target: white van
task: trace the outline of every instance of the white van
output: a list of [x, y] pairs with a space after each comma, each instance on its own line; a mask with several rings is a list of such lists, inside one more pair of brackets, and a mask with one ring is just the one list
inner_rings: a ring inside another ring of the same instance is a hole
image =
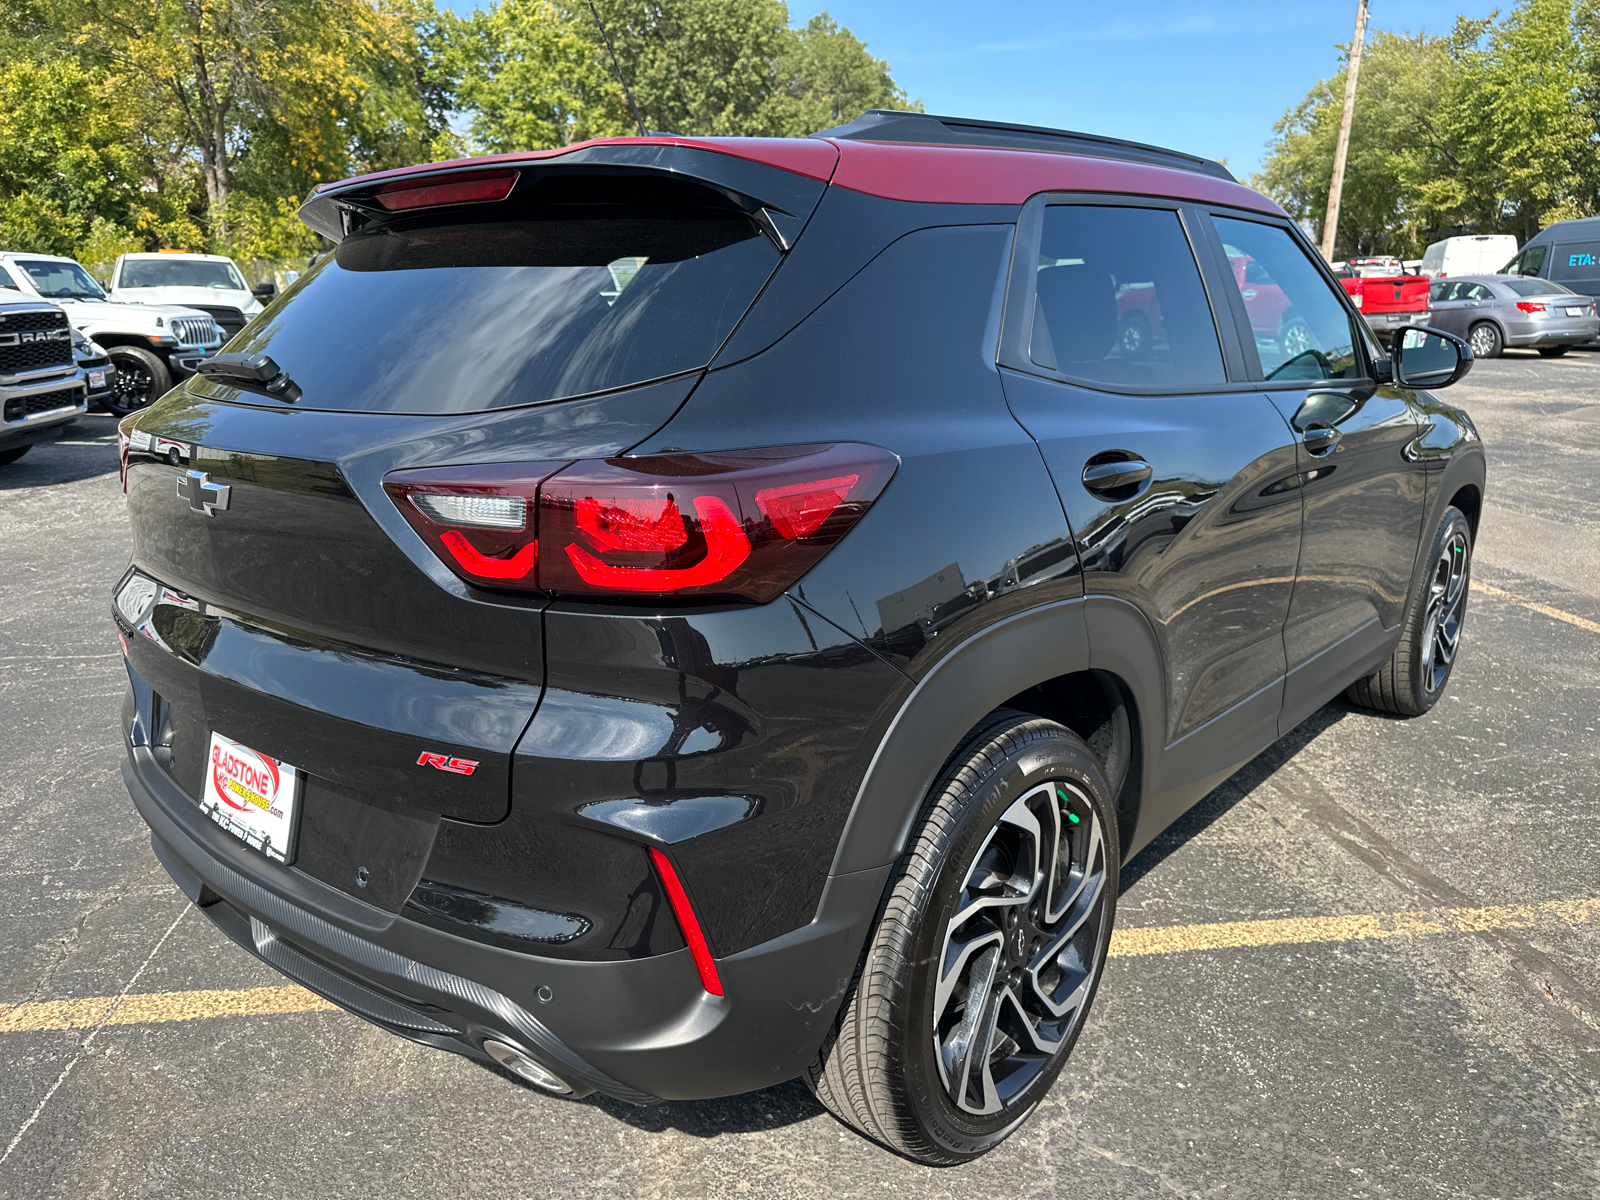
[[1494, 274], [1517, 252], [1518, 244], [1514, 234], [1453, 236], [1431, 244], [1425, 250], [1419, 273], [1432, 278], [1457, 277], [1463, 275]]

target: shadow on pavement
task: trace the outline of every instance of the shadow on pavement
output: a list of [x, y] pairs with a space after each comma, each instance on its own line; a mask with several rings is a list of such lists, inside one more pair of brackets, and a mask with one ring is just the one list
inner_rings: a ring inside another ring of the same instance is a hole
[[1170, 855], [1222, 817], [1320, 735], [1352, 713], [1383, 719], [1384, 714], [1359, 709], [1341, 696], [1328, 703], [1210, 792], [1123, 866], [1120, 877], [1120, 892], [1125, 894]]
[[0, 492], [74, 482], [118, 472], [119, 468], [116, 440], [116, 419], [108, 414], [92, 412], [79, 418], [56, 439], [36, 444], [19, 460], [0, 467]]

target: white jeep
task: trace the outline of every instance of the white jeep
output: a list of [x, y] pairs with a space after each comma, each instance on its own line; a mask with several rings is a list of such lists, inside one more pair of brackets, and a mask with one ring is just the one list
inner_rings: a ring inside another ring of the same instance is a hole
[[112, 301], [84, 268], [71, 258], [0, 250], [0, 299], [45, 300], [64, 309], [74, 327], [105, 349], [116, 369], [110, 394], [100, 403], [118, 416], [138, 410], [163, 395], [176, 380], [192, 372], [201, 360], [219, 350], [225, 340], [222, 329], [210, 314], [188, 306], [134, 304]]
[[210, 313], [230, 340], [276, 295], [276, 286], [269, 282], [250, 289], [236, 263], [226, 256], [169, 251], [124, 254], [115, 261], [110, 280], [111, 300], [150, 304], [178, 304]]

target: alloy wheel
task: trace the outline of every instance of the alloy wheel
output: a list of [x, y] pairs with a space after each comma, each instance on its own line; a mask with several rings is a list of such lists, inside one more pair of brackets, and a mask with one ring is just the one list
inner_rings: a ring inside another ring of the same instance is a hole
[[1446, 541], [1431, 573], [1424, 617], [1420, 665], [1422, 687], [1430, 696], [1440, 690], [1449, 674], [1460, 640], [1468, 575], [1468, 550], [1465, 536], [1458, 528]]
[[1469, 343], [1475, 357], [1482, 358], [1493, 356], [1498, 339], [1494, 330], [1486, 324], [1480, 324], [1471, 330], [1469, 336]]
[[1280, 351], [1291, 360], [1305, 353], [1312, 348], [1312, 340], [1310, 328], [1303, 319], [1295, 318], [1286, 325], [1280, 335]]
[[974, 1115], [994, 1115], [1021, 1093], [1070, 1042], [1091, 997], [1107, 931], [1107, 859], [1103, 830], [1086, 795], [1070, 782], [1048, 781], [1011, 804], [988, 833], [963, 884], [943, 937], [933, 1000], [934, 1049], [941, 1081], [950, 1099], [959, 1109]]
[[117, 371], [111, 386], [113, 404], [118, 412], [125, 413], [147, 406], [151, 402], [154, 383], [151, 372], [134, 360], [125, 360], [117, 364]]

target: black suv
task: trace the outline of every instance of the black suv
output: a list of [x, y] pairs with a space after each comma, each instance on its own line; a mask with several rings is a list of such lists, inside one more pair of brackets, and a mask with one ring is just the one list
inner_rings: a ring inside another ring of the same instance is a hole
[[1471, 353], [1449, 336], [1412, 328], [1384, 355], [1295, 224], [1213, 161], [1087, 135], [877, 112], [810, 140], [626, 139], [378, 174], [320, 188], [301, 215], [338, 248], [247, 326], [228, 353], [121, 429], [135, 552], [113, 595], [132, 685], [124, 713], [127, 783], [169, 873], [228, 937], [309, 988], [396, 1034], [500, 1065], [550, 1092], [650, 1101], [736, 1094], [803, 1075], [832, 1112], [873, 1138], [929, 1163], [981, 1154], [1016, 1129], [1051, 1085], [1084, 1023], [1108, 949], [1120, 864], [1238, 767], [1339, 692], [1387, 712], [1420, 714], [1437, 701], [1457, 652], [1486, 469], [1472, 422], [1425, 392], [1464, 373]]

